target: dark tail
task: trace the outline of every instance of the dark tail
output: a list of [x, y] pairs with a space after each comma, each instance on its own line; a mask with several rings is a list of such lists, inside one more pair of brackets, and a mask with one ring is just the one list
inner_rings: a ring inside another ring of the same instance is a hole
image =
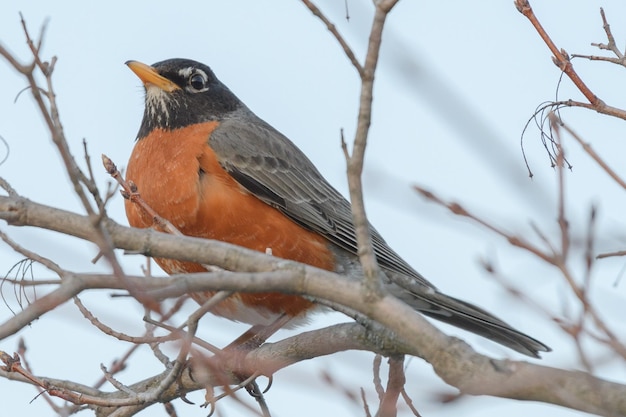
[[506, 323], [484, 310], [469, 303], [441, 293], [428, 281], [418, 273], [407, 266], [407, 270], [411, 275], [389, 270], [385, 271], [388, 280], [385, 286], [390, 292], [418, 311], [433, 318], [471, 332], [503, 345], [528, 356], [539, 358], [539, 353], [552, 351], [549, 347], [537, 340], [515, 329]]
[[416, 293], [411, 294], [418, 299], [416, 309], [428, 316], [479, 335], [529, 356], [539, 358], [539, 352], [547, 352], [552, 351], [549, 347], [537, 340], [513, 328], [506, 323], [480, 308], [468, 303], [435, 291], [417, 295]]

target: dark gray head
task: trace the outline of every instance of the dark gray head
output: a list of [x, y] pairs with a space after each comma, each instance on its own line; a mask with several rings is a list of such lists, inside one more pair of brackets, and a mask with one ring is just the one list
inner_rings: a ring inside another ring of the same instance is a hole
[[243, 103], [223, 84], [219, 81], [211, 69], [207, 65], [188, 59], [170, 59], [156, 63], [151, 66], [135, 61], [127, 61], [126, 65], [138, 76], [143, 83], [146, 91], [144, 117], [137, 137], [140, 139], [146, 136], [153, 130], [158, 128], [166, 130], [171, 130], [199, 123], [215, 120], [222, 120], [230, 114], [243, 107]]

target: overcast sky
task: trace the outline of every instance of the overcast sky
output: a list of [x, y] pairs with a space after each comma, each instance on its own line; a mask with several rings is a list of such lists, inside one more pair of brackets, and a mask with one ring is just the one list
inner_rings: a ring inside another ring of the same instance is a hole
[[[554, 348], [540, 363], [567, 368], [579, 367], [572, 345], [555, 325], [510, 297], [479, 268], [480, 258], [495, 261], [503, 273], [556, 315], [565, 314], [575, 306], [558, 272], [468, 221], [457, 218], [412, 193], [411, 184], [423, 185], [513, 232], [531, 236], [531, 221], [557, 243], [555, 175], [534, 124], [524, 135], [524, 149], [535, 177], [529, 180], [520, 145], [522, 130], [538, 104], [555, 98], [560, 74], [536, 32], [510, 1], [469, 2], [459, 0], [422, 2], [403, 0], [388, 18], [375, 91], [374, 113], [365, 171], [367, 209], [370, 219], [390, 244], [424, 275], [444, 291], [480, 305]], [[189, 58], [206, 63], [254, 112], [292, 139], [338, 189], [346, 194], [345, 165], [340, 147], [340, 128], [350, 139], [355, 130], [359, 85], [358, 75], [326, 28], [298, 1], [232, 1], [216, 2], [67, 2], [31, 1], [20, 6], [5, 4], [0, 7], [0, 42], [24, 60], [28, 55], [17, 12], [21, 11], [33, 33], [48, 19], [43, 56], [58, 56], [54, 79], [62, 119], [69, 144], [82, 165], [82, 139], [86, 139], [94, 162], [104, 152], [123, 168], [131, 152], [143, 111], [143, 90], [139, 81], [123, 63], [130, 59], [150, 63], [174, 57]], [[11, 148], [7, 159], [0, 167], [0, 174], [21, 194], [42, 203], [81, 212], [57, 153], [27, 92], [15, 99], [26, 83], [4, 62], [0, 62], [0, 134]], [[377, 397], [370, 383], [372, 354], [349, 352], [300, 364], [278, 373], [267, 399], [276, 416], [363, 415], [362, 406], [350, 402], [338, 388], [326, 387], [323, 372], [356, 394], [363, 385], [372, 405]], [[70, 303], [21, 331], [29, 348], [28, 357], [36, 374], [90, 384], [100, 378], [99, 363], [108, 363], [129, 348], [97, 333]], [[579, 253], [591, 204], [599, 206], [597, 252], [624, 250], [623, 192], [568, 138], [565, 146], [574, 169], [566, 174], [568, 213], [575, 241], [574, 254]], [[598, 9], [604, 6], [619, 47], [626, 45], [626, 4], [623, 0], [587, 1], [556, 0], [534, 4], [538, 16], [559, 47], [571, 53], [598, 54], [589, 43], [606, 41]], [[557, 407], [489, 398], [467, 398], [450, 405], [437, 404], [435, 394], [456, 392], [438, 379], [427, 364], [415, 358], [408, 363], [408, 391], [424, 416], [580, 415]], [[10, 228], [0, 222], [0, 228], [22, 244], [55, 260], [64, 268], [82, 271], [106, 271], [106, 265], [89, 263], [97, 251], [94, 245], [31, 229]], [[580, 109], [563, 110], [563, 120], [582, 135], [622, 175], [625, 151], [623, 122]], [[624, 283], [615, 284], [623, 264], [619, 258], [599, 262], [594, 275], [594, 300], [618, 334], [624, 334]], [[372, 14], [371, 2], [347, 0], [351, 20], [346, 21], [344, 0], [319, 0], [318, 5], [335, 22], [359, 57], [364, 55]], [[605, 63], [574, 60], [577, 69], [593, 91], [607, 103], [625, 109], [624, 69]], [[138, 335], [142, 331], [140, 307], [94, 292], [83, 299], [108, 324]], [[2, 407], [6, 415], [53, 415], [42, 398], [28, 404], [35, 394], [33, 388], [0, 379], [0, 392], [12, 394]], [[226, 344], [246, 327], [207, 316], [204, 336], [217, 344]], [[144, 350], [118, 378], [128, 385], [160, 369], [150, 353]], [[464, 338], [480, 351], [498, 357], [525, 358], [478, 337], [445, 326], [445, 330]], [[605, 359], [604, 351], [590, 343], [594, 357], [604, 358], [597, 375], [623, 381], [623, 363]], [[0, 243], [0, 274], [4, 275], [21, 258]], [[225, 416], [247, 415], [243, 408], [228, 398], [217, 405]], [[126, 225], [121, 196], [109, 203], [109, 215]], [[584, 100], [566, 78], [557, 97]], [[306, 330], [346, 319], [333, 314], [313, 320]], [[128, 273], [139, 273], [142, 258], [126, 256], [123, 260]], [[204, 410], [177, 403], [178, 416], [200, 416]], [[16, 351], [17, 336], [0, 341], [0, 351]], [[103, 191], [110, 179], [96, 164], [95, 175]], [[18, 307], [11, 289], [4, 284], [2, 292], [12, 308]], [[141, 415], [164, 416], [162, 408], [156, 405]], [[574, 258], [572, 264], [582, 275], [582, 259]], [[1, 304], [0, 321], [12, 314]], [[7, 152], [0, 143], [0, 161]], [[191, 398], [202, 402], [200, 393]]]

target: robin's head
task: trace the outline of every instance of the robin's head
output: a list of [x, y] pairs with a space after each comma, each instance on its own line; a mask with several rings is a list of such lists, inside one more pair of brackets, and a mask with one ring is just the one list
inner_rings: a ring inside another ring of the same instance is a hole
[[223, 84], [216, 77], [209, 67], [196, 61], [185, 59], [170, 59], [156, 63], [151, 66], [135, 61], [127, 61], [126, 65], [138, 76], [143, 83], [146, 91], [144, 116], [138, 136], [138, 140], [144, 137], [156, 128], [171, 130], [195, 124], [213, 120], [219, 120], [243, 106], [240, 100]]

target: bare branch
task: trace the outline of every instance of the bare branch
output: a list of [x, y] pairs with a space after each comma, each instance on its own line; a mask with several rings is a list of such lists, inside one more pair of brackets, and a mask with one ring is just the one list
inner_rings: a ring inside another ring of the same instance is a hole
[[559, 49], [552, 40], [539, 21], [532, 8], [528, 0], [515, 0], [515, 4], [519, 12], [529, 19], [530, 22], [553, 54], [553, 61], [569, 78], [590, 103], [592, 109], [600, 113], [620, 118], [626, 120], [626, 111], [615, 107], [609, 106], [596, 96], [575, 71], [568, 54], [564, 49]]
[[606, 61], [626, 67], [626, 58], [616, 45], [615, 39], [612, 33], [603, 8], [600, 8], [600, 12], [603, 23], [603, 28], [607, 36], [608, 44], [598, 43], [591, 43], [592, 46], [596, 46], [598, 49], [612, 51], [616, 57], [595, 56], [589, 55], [572, 54], [572, 57], [576, 57], [585, 58], [591, 60]]
[[532, 8], [528, 0], [516, 0], [515, 4], [519, 12], [527, 17], [545, 43], [553, 54], [554, 63], [569, 77], [576, 86], [592, 105], [599, 108], [603, 107], [604, 103], [591, 91], [574, 70], [568, 55], [565, 50], [558, 48], [554, 43], [539, 21]]
[[[573, 371], [565, 371], [523, 362], [493, 360], [479, 355], [467, 357], [463, 354], [461, 363], [455, 355], [461, 352], [466, 353], [467, 346], [460, 342], [440, 352], [440, 356], [434, 366], [442, 365], [445, 371], [437, 370], [446, 382], [458, 387], [463, 393], [473, 395], [495, 395], [500, 397], [542, 401], [564, 405], [583, 411], [608, 415], [623, 415], [626, 411], [626, 387], [595, 378], [583, 372]], [[265, 373], [271, 373], [294, 362], [345, 349], [353, 349], [378, 350], [380, 346], [385, 344], [385, 332], [374, 336], [366, 329], [354, 323], [338, 325], [310, 332], [305, 332], [279, 342], [267, 344], [249, 353], [245, 359], [251, 367], [257, 367]], [[162, 395], [161, 400], [167, 400], [173, 389], [180, 389], [184, 392], [201, 388], [184, 374], [176, 385], [171, 387]], [[140, 384], [148, 384], [149, 380], [128, 387], [135, 392], [140, 392]], [[123, 392], [109, 394], [115, 397], [124, 396]], [[408, 345], [407, 355], [415, 353]]]
[[[366, 58], [362, 65], [332, 23], [309, 0], [301, 0], [333, 34], [360, 75], [362, 83], [359, 115], [352, 155], [341, 137], [348, 165], [350, 188], [361, 259], [366, 277], [364, 292], [363, 284], [329, 272], [218, 242], [182, 236], [174, 230], [168, 235], [154, 231], [125, 228], [106, 218], [105, 203], [96, 186], [84, 142], [87, 176], [75, 162], [63, 132], [51, 78], [57, 58], [53, 57], [47, 63], [40, 56], [44, 27], [37, 41], [31, 37], [22, 18], [22, 22], [33, 62], [24, 66], [0, 45], [0, 54], [28, 80], [30, 89], [65, 164], [69, 176], [88, 216], [40, 205], [20, 196], [0, 177], [0, 185], [9, 195], [0, 197], [0, 218], [15, 226], [31, 226], [53, 230], [95, 243], [114, 271], [109, 275], [76, 274], [62, 269], [59, 265], [18, 245], [1, 231], [0, 237], [16, 251], [43, 264], [63, 278], [58, 281], [41, 280], [29, 283], [12, 280], [4, 281], [19, 288], [47, 283], [55, 288], [0, 325], [0, 339], [23, 328], [29, 322], [88, 289], [103, 288], [126, 290], [143, 305], [147, 316], [162, 310], [161, 300], [199, 291], [213, 291], [215, 295], [195, 310], [178, 329], [166, 323], [180, 303], [156, 320], [149, 319], [145, 334], [136, 338], [106, 326], [75, 298], [85, 317], [102, 332], [136, 344], [109, 370], [103, 366], [104, 376], [97, 386], [108, 380], [118, 391], [109, 394], [77, 383], [37, 377], [26, 364], [24, 352], [13, 356], [0, 352], [4, 366], [0, 372], [1, 377], [25, 381], [76, 405], [66, 409], [75, 411], [90, 406], [98, 416], [130, 416], [156, 402], [166, 403], [191, 391], [211, 387], [240, 381], [229, 371], [254, 370], [244, 386], [259, 374], [269, 375], [300, 361], [349, 349], [361, 349], [391, 356], [386, 391], [378, 380], [381, 402], [379, 416], [394, 416], [400, 394], [411, 407], [405, 388], [401, 356], [408, 354], [425, 358], [445, 381], [459, 388], [461, 394], [484, 395], [549, 402], [592, 413], [626, 415], [626, 387], [599, 379], [583, 372], [571, 372], [514, 361], [500, 361], [476, 353], [463, 342], [443, 335], [405, 304], [383, 292], [369, 234], [360, 182], [372, 110], [372, 91], [386, 17], [398, 0], [377, 0]], [[305, 333], [231, 357], [221, 356], [219, 351], [195, 335], [201, 317], [234, 292], [268, 292], [268, 290], [300, 295], [358, 318], [359, 324], [351, 323]], [[551, 244], [547, 234], [535, 229], [546, 248], [541, 248], [470, 213], [459, 204], [445, 202], [423, 188], [418, 191], [457, 214], [470, 218], [559, 269], [585, 309], [568, 329], [564, 323], [560, 325], [576, 339], [583, 361], [586, 357], [579, 338], [592, 322], [595, 326], [593, 337], [625, 355], [626, 349], [588, 301], [592, 276], [595, 211], [590, 222], [585, 258], [587, 267], [583, 284], [579, 286], [565, 263], [571, 245], [566, 213], [563, 174], [565, 162], [558, 129], [566, 129], [616, 182], [617, 176], [595, 152], [552, 116], [557, 141], [549, 142], [559, 174], [559, 206], [560, 244]], [[163, 278], [126, 276], [116, 258], [115, 248], [157, 257], [194, 262], [240, 272], [219, 271], [203, 274], [188, 274]], [[530, 20], [553, 53], [555, 62], [583, 93], [590, 103], [567, 101], [549, 104], [545, 109], [566, 106], [582, 107], [625, 118], [626, 112], [605, 105], [577, 76], [566, 52], [557, 48], [540, 24], [526, 0], [515, 1], [520, 11]], [[162, 373], [130, 386], [114, 377], [140, 343], [149, 344], [166, 369]], [[190, 356], [205, 364], [208, 376], [200, 382], [185, 366]], [[160, 351], [159, 342], [180, 339], [175, 361], [171, 361]], [[609, 43], [606, 47], [620, 57], [604, 14], [601, 10]], [[153, 324], [171, 332], [163, 337], [154, 337]], [[156, 213], [152, 216], [161, 230], [169, 230]], [[126, 193], [138, 200], [140, 195], [127, 184]], [[44, 75], [45, 89], [36, 83]], [[218, 355], [209, 357], [204, 348]], [[546, 119], [542, 109], [542, 127]], [[224, 396], [234, 393], [228, 389]]]
[[597, 154], [589, 143], [584, 141], [576, 132], [565, 123], [561, 122], [560, 125], [566, 132], [580, 144], [585, 152], [619, 185], [626, 190], [626, 181], [623, 180], [620, 175], [615, 172], [605, 161], [601, 156]]
[[392, 1], [380, 2], [375, 3], [375, 12], [369, 39], [368, 48], [361, 78], [361, 89], [356, 131], [353, 146], [352, 154], [347, 161], [348, 181], [351, 203], [360, 261], [363, 268], [365, 297], [373, 299], [381, 296], [380, 272], [373, 249], [370, 232], [370, 226], [365, 211], [363, 195], [362, 178], [363, 164], [371, 120], [373, 95], [374, 77], [378, 61], [382, 38], [382, 33], [387, 15], [396, 2]]
[[137, 204], [153, 221], [155, 226], [160, 230], [170, 234], [182, 236], [183, 234], [170, 222], [161, 216], [150, 207], [141, 196], [135, 184], [131, 182], [126, 181], [119, 171], [116, 164], [107, 156], [103, 154], [102, 159], [103, 165], [106, 171], [111, 177], [115, 179], [122, 188], [122, 194], [124, 198], [130, 200], [133, 204]]
[[64, 275], [65, 271], [57, 264], [51, 260], [29, 250], [20, 245], [9, 237], [7, 234], [0, 230], [0, 239], [8, 245], [15, 251], [19, 253], [27, 258], [32, 260], [44, 266], [50, 270], [56, 273], [61, 277]]
[[379, 411], [376, 416], [385, 417], [396, 417], [397, 413], [397, 402], [403, 390], [404, 390], [405, 378], [403, 366], [404, 364], [404, 356], [400, 355], [401, 356], [391, 356], [388, 361], [389, 365], [389, 374], [387, 386], [385, 393], [381, 402]]
[[414, 189], [424, 197], [429, 200], [434, 202], [446, 208], [457, 215], [469, 218], [489, 230], [490, 230], [506, 239], [511, 245], [522, 248], [532, 253], [549, 264], [555, 264], [555, 254], [545, 252], [533, 245], [521, 236], [513, 235], [470, 212], [458, 203], [452, 202], [446, 202], [430, 191], [420, 186], [415, 185]]
[[354, 53], [340, 33], [336, 27], [321, 11], [312, 1], [308, 0], [302, 0], [305, 6], [317, 17], [325, 24], [327, 28], [337, 40], [342, 48], [344, 52], [361, 77], [363, 77], [364, 70], [362, 66], [359, 62]]

